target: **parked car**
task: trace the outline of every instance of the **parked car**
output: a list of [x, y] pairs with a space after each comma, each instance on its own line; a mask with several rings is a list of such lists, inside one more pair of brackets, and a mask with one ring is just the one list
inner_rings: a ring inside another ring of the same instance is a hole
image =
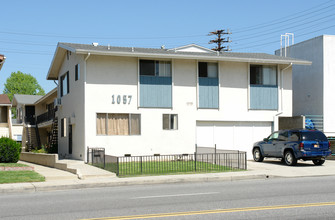
[[307, 160], [312, 160], [315, 165], [321, 165], [325, 162], [325, 158], [331, 154], [330, 143], [325, 135], [320, 131], [316, 130], [296, 129], [290, 130], [280, 130], [273, 133], [268, 137], [263, 139], [264, 140], [254, 143], [252, 151], [253, 157], [256, 162], [262, 162], [265, 157], [282, 158], [283, 162], [290, 166], [296, 165], [298, 159]]

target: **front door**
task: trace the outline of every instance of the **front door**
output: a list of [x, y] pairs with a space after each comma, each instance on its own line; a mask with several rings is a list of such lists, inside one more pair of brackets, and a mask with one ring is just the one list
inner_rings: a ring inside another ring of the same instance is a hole
[[72, 140], [72, 125], [69, 125], [69, 149], [68, 147], [69, 152], [67, 153], [72, 154], [72, 143], [73, 145]]
[[34, 115], [35, 117], [35, 106], [25, 106], [25, 123], [33, 125], [35, 124]]

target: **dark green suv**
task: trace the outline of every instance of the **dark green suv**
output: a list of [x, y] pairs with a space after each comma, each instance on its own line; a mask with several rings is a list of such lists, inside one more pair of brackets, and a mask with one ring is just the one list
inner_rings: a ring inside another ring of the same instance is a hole
[[252, 150], [254, 160], [257, 162], [262, 162], [265, 157], [282, 158], [283, 162], [290, 166], [296, 165], [298, 159], [307, 160], [312, 160], [315, 165], [321, 165], [325, 162], [325, 158], [331, 154], [330, 143], [325, 135], [321, 131], [315, 130], [295, 129], [290, 130], [280, 130], [273, 133], [267, 138], [265, 138], [261, 141], [255, 143]]

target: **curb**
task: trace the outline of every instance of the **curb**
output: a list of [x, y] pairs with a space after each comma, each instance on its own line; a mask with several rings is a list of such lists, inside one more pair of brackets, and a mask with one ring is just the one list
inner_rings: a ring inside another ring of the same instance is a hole
[[0, 184], [0, 193], [6, 194], [21, 193], [28, 193], [39, 192], [52, 191], [65, 190], [76, 189], [99, 188], [106, 187], [125, 186], [136, 185], [159, 184], [188, 183], [193, 182], [203, 182], [226, 181], [255, 180], [257, 179], [264, 180], [269, 178], [269, 176], [264, 174], [257, 174], [253, 175], [233, 176], [200, 176], [179, 177], [173, 176], [171, 179], [171, 176], [163, 176], [152, 178], [142, 177], [114, 179], [112, 181], [109, 179], [93, 179], [85, 181], [85, 180], [60, 181], [48, 182], [19, 183], [11, 184]]

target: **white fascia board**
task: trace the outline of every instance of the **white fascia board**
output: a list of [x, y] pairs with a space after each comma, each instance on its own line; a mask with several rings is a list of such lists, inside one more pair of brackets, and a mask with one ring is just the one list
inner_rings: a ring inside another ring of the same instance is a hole
[[34, 103], [35, 105], [38, 104], [44, 100], [52, 95], [57, 92], [57, 87], [56, 87], [49, 92]]
[[310, 65], [313, 63], [309, 61], [299, 60], [282, 60], [268, 59], [246, 58], [231, 57], [209, 56], [190, 55], [176, 54], [154, 54], [144, 53], [130, 52], [132, 53], [126, 52], [115, 52], [111, 51], [107, 52], [98, 51], [84, 50], [79, 49], [75, 51], [78, 54], [85, 54], [89, 53], [92, 55], [99, 55], [116, 56], [139, 57], [144, 57], [153, 58], [158, 59], [156, 58], [178, 59], [192, 59], [199, 60], [220, 61], [243, 62], [253, 63], [276, 64], [289, 64]]

